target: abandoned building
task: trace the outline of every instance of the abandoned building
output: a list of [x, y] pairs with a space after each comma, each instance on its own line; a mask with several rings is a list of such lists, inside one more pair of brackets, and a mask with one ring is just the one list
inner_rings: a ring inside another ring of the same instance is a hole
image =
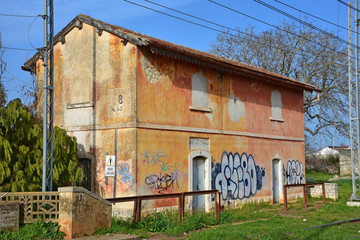
[[[97, 20], [85, 15], [79, 15], [54, 37], [54, 124], [67, 130], [69, 135], [76, 136], [78, 144], [80, 162], [86, 174], [85, 186], [104, 198], [201, 190], [219, 189], [224, 205], [236, 206], [250, 200], [279, 202], [283, 200], [283, 184], [297, 184], [305, 182], [303, 91], [319, 91], [315, 87], [256, 67], [225, 59], [214, 55], [161, 40]], [[43, 68], [41, 54], [38, 53], [25, 63], [24, 67], [37, 76], [38, 86], [42, 86]], [[209, 207], [213, 201], [212, 197], [200, 196], [186, 203], [194, 208]], [[177, 205], [177, 199], [148, 201], [147, 207], [164, 207]], [[106, 164], [115, 167], [115, 177], [108, 173]], [[111, 161], [108, 156], [116, 156]]]

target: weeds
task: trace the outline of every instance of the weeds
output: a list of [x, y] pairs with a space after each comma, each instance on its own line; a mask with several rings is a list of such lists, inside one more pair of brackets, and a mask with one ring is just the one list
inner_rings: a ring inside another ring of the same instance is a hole
[[58, 229], [61, 227], [56, 223], [54, 223], [50, 222], [46, 223], [41, 219], [39, 219], [39, 220], [33, 223], [27, 224], [22, 226], [15, 232], [10, 231], [6, 232], [0, 232], [0, 239], [5, 240], [14, 240], [47, 239], [54, 239], [52, 240], [62, 239], [66, 235]]

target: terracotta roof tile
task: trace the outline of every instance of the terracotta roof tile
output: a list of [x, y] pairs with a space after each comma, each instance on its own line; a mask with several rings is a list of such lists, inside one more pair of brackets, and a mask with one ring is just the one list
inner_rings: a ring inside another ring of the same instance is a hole
[[[65, 35], [75, 27], [77, 21], [80, 21], [109, 32], [131, 42], [136, 45], [141, 46], [150, 46], [155, 52], [164, 54], [170, 56], [176, 56], [181, 59], [196, 63], [202, 63], [206, 65], [220, 70], [221, 69], [230, 71], [234, 73], [242, 74], [264, 80], [272, 83], [309, 91], [322, 91], [313, 86], [290, 78], [288, 78], [283, 76], [258, 67], [242, 63], [211, 54], [203, 51], [197, 50], [184, 46], [165, 41], [118, 26], [109, 24], [82, 14], [80, 14], [75, 18], [61, 31], [54, 37], [54, 45], [60, 40], [60, 37]], [[25, 63], [23, 69], [32, 72], [34, 71], [35, 62], [41, 55], [40, 51]], [[160, 48], [160, 52], [156, 50]]]

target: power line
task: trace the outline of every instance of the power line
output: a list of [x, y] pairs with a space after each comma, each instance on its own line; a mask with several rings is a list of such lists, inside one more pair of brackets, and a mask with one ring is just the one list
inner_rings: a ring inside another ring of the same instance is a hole
[[[241, 31], [240, 30], [225, 26], [199, 17], [183, 12], [169, 7], [153, 2], [149, 0], [143, 0], [145, 1], [155, 5], [158, 6], [162, 7], [175, 12], [191, 17], [205, 22], [231, 30], [257, 39], [260, 39], [260, 37]], [[255, 41], [254, 39], [250, 39], [243, 37], [241, 38], [245, 40], [246, 41], [252, 41], [260, 44], [264, 44], [263, 42]], [[273, 43], [275, 48], [279, 50], [284, 50], [275, 45], [277, 45], [279, 44], [275, 42], [270, 40], [267, 42], [269, 42]], [[222, 32], [224, 33], [231, 36], [237, 37], [241, 37], [241, 36], [230, 34], [232, 33], [226, 32]], [[297, 50], [291, 50], [290, 53], [299, 54], [301, 54], [295, 51]], [[287, 47], [289, 46], [282, 44], [282, 46]], [[302, 50], [303, 53], [306, 51]]]
[[8, 47], [0, 47], [0, 49], [16, 50], [27, 51], [39, 51], [35, 49], [28, 49], [22, 48]]
[[[249, 33], [244, 32], [237, 29], [222, 25], [209, 20], [204, 19], [187, 13], [171, 8], [154, 2], [147, 0], [143, 0], [150, 3], [167, 9], [184, 15], [200, 20], [217, 26], [221, 27], [240, 33], [250, 36], [250, 37], [259, 38], [258, 36], [255, 36]], [[226, 33], [227, 34], [235, 37], [239, 37], [230, 33]], [[225, 32], [221, 31], [221, 33], [225, 33]], [[182, 19], [178, 18], [178, 19], [183, 20], [185, 19]], [[171, 15], [172, 17], [174, 16], [172, 15]], [[246, 40], [245, 37], [244, 39]], [[211, 30], [213, 30], [212, 28]], [[218, 31], [220, 31], [219, 29]]]
[[[221, 31], [217, 29], [210, 27], [188, 20], [179, 17], [166, 13], [154, 9], [128, 0], [122, 0], [124, 1], [137, 6], [156, 12], [167, 16], [199, 26], [224, 34], [232, 36], [238, 38], [238, 37], [243, 39], [246, 41], [251, 41], [256, 42], [260, 44], [264, 44], [264, 42], [260, 42], [253, 39], [246, 38], [242, 36], [232, 34], [232, 33]], [[148, 0], [143, 0], [155, 5], [160, 6], [179, 13], [207, 22], [219, 26], [244, 34], [249, 35], [254, 38], [259, 38], [259, 37], [245, 32], [215, 23], [211, 21], [194, 16], [174, 9], [168, 7], [160, 4], [154, 3], [153, 2]], [[272, 41], [268, 41], [274, 43], [274, 46], [276, 49], [283, 50], [275, 45], [278, 44]], [[288, 52], [296, 54], [301, 54], [293, 50]], [[342, 53], [340, 52], [330, 48], [326, 48], [328, 49], [339, 53]], [[303, 52], [301, 53], [303, 54], [308, 53], [310, 53], [303, 50], [299, 50]], [[335, 63], [335, 64], [343, 66], [347, 66], [340, 63]], [[309, 40], [305, 38], [308, 41], [318, 44], [318, 43]]]
[[342, 43], [353, 45], [351, 46], [356, 47], [355, 45], [351, 43], [351, 44], [348, 41], [341, 38], [337, 36], [313, 25], [294, 16], [279, 9], [275, 7], [260, 0], [253, 0], [256, 2], [281, 14], [298, 22], [326, 35], [335, 39], [340, 42], [344, 42]]
[[309, 13], [301, 10], [292, 6], [282, 2], [278, 0], [273, 0], [275, 1], [290, 8], [300, 12], [317, 19], [323, 21], [332, 25], [343, 29], [347, 30], [349, 29], [340, 25], [319, 17]]
[[11, 17], [30, 17], [28, 18], [38, 17], [36, 16], [27, 15], [23, 15], [9, 14], [4, 14], [0, 13], [0, 16]]
[[[239, 11], [224, 5], [219, 3], [212, 0], [208, 0], [208, 1], [224, 8], [234, 12], [252, 19], [267, 25], [277, 29], [293, 35], [303, 39], [307, 41], [312, 42], [327, 49], [337, 52], [342, 55], [347, 56], [347, 54], [340, 52], [327, 46], [312, 40], [306, 38], [300, 35], [287, 30], [279, 27], [275, 25], [271, 24], [259, 19], [248, 15]], [[354, 58], [356, 57], [352, 56], [350, 57]]]
[[219, 30], [205, 25], [201, 24], [188, 20], [182, 18], [169, 14], [159, 11], [155, 9], [144, 6], [145, 5], [137, 4], [137, 3], [126, 0], [122, 0], [124, 1], [137, 6], [153, 11], [170, 17], [175, 18], [179, 20], [187, 22], [195, 25], [209, 29], [220, 33], [224, 33], [224, 31]]
[[[341, 0], [339, 0], [337, 1], [348, 7], [348, 3], [345, 2]], [[356, 8], [350, 5], [350, 7], [351, 9], [356, 11], [359, 12], [360, 12], [359, 9]]]
[[32, 43], [30, 39], [30, 31], [32, 24], [36, 21], [39, 16], [38, 16], [33, 19], [33, 20], [30, 24], [28, 28], [27, 34], [27, 38], [29, 43], [31, 46], [32, 47], [35, 49], [37, 49]]

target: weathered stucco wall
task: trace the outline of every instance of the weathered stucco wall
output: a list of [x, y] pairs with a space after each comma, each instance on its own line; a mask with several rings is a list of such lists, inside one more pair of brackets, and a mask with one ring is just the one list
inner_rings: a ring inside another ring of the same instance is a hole
[[[286, 184], [305, 183], [303, 115], [303, 91], [291, 89], [242, 76], [226, 73], [222, 74], [208, 68], [175, 60], [164, 56], [153, 55], [145, 51], [139, 53], [138, 69], [138, 127], [137, 154], [138, 158], [137, 187], [137, 194], [157, 194], [192, 190], [191, 154], [198, 150], [209, 153], [211, 157], [210, 178], [209, 184], [205, 184], [205, 188], [216, 188], [221, 192], [222, 198], [228, 205], [237, 205], [249, 200], [273, 200], [273, 159], [280, 159], [279, 200], [283, 200], [282, 185]], [[146, 206], [155, 207], [175, 205], [176, 199], [149, 201]], [[280, 108], [280, 115], [273, 117], [273, 105]], [[200, 139], [204, 144], [192, 144], [192, 139]], [[273, 100], [274, 91], [280, 96], [280, 100]], [[290, 194], [296, 194], [297, 190], [290, 190]]]
[[59, 220], [60, 230], [66, 234], [65, 239], [72, 239], [76, 237], [93, 234], [96, 230], [104, 228], [110, 228], [111, 226], [112, 207], [111, 203], [100, 198], [94, 194], [81, 187], [63, 187], [59, 189]]
[[[96, 29], [84, 23], [81, 28], [75, 28], [65, 35], [65, 43], [58, 42], [55, 46], [54, 61], [55, 65], [54, 74], [54, 85], [55, 89], [54, 100], [54, 123], [68, 131], [70, 135], [77, 137], [80, 158], [87, 158], [91, 160], [92, 180], [92, 190], [104, 197], [113, 197], [113, 180], [110, 176], [107, 180], [104, 172], [106, 153], [114, 156], [115, 148], [115, 128], [118, 129], [118, 160], [117, 172], [123, 166], [136, 175], [135, 161], [136, 157], [135, 145], [136, 133], [135, 129], [136, 113], [136, 47], [130, 43], [124, 43], [118, 38], [104, 31], [100, 34]], [[135, 181], [131, 178], [126, 180], [117, 178], [117, 196], [126, 195], [136, 191], [136, 185], [127, 183]], [[37, 63], [37, 76], [40, 84], [43, 71], [41, 67], [42, 63], [40, 59]], [[42, 106], [39, 105], [39, 113], [42, 114]]]
[[[193, 159], [200, 156], [205, 160], [205, 189], [217, 188], [221, 193], [224, 201], [229, 205], [235, 205], [248, 200], [271, 200], [273, 189], [273, 159], [280, 159], [279, 178], [279, 193], [282, 200], [282, 184], [304, 183], [305, 177], [303, 115], [303, 91], [236, 74], [224, 73], [202, 66], [151, 53], [147, 47], [137, 47], [105, 31], [98, 31], [90, 25], [83, 24], [82, 28], [75, 28], [65, 35], [65, 43], [56, 43], [55, 51], [55, 124], [65, 128], [72, 135], [77, 137], [79, 145], [79, 157], [92, 159], [92, 191], [106, 198], [113, 197], [114, 181], [113, 177], [105, 177], [105, 156], [115, 154], [115, 129], [118, 130], [117, 144], [116, 189], [116, 197], [132, 195], [153, 194], [195, 190], [192, 184]], [[176, 205], [176, 200], [165, 200], [147, 201], [144, 207], [155, 207]], [[37, 76], [42, 76], [40, 59], [37, 63]], [[124, 205], [130, 208], [131, 204]]]
[[[272, 85], [262, 81], [252, 79], [248, 77], [219, 72], [193, 64], [186, 63], [163, 56], [149, 54], [145, 50], [143, 54], [139, 52], [138, 71], [138, 123], [148, 123], [214, 129], [276, 135], [298, 138], [304, 138], [303, 125], [303, 109], [302, 90], [294, 90], [280, 86]], [[271, 101], [271, 95], [273, 91], [281, 92], [282, 106], [282, 121], [269, 120], [272, 116]], [[196, 91], [192, 90], [193, 84], [205, 80], [204, 87]], [[205, 104], [205, 106], [196, 106], [196, 104]]]

